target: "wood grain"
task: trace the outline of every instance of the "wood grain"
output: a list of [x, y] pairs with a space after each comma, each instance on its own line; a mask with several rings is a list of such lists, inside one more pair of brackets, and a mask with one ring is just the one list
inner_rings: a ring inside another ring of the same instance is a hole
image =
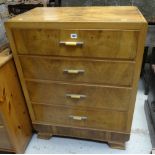
[[128, 126], [128, 130], [130, 133], [131, 129], [134, 109], [135, 107], [136, 98], [138, 87], [138, 83], [140, 76], [141, 67], [143, 58], [144, 48], [146, 38], [147, 30], [147, 26], [148, 28], [147, 24], [144, 24], [142, 28], [141, 27], [141, 32], [140, 32], [138, 44], [137, 47], [138, 45], [137, 51], [136, 62], [134, 73], [133, 82], [133, 88], [131, 101], [131, 105], [129, 107], [128, 118], [127, 122]]
[[[25, 101], [21, 88], [18, 78], [15, 66], [13, 60], [11, 59], [4, 65], [0, 68], [0, 84], [1, 82], [0, 89], [0, 97], [4, 99], [3, 100], [0, 104], [0, 110], [2, 117], [3, 115], [3, 120], [5, 127], [6, 134], [7, 132], [9, 136], [9, 143], [7, 144], [5, 142], [6, 146], [11, 144], [13, 147], [12, 151], [14, 151], [17, 153], [23, 153], [31, 137], [32, 131], [30, 120], [25, 102]], [[5, 145], [4, 148], [6, 149]], [[1, 138], [0, 141], [2, 140], [3, 141]]]
[[122, 144], [129, 140], [130, 136], [130, 134], [128, 133], [115, 132], [109, 131], [100, 130], [94, 129], [74, 127], [65, 126], [53, 125], [37, 123], [34, 123], [34, 127], [36, 131], [40, 131], [38, 132], [43, 134], [46, 133], [48, 133], [50, 135], [59, 135], [63, 136], [72, 137], [95, 140], [109, 142], [109, 143], [118, 144]]
[[[127, 113], [125, 112], [117, 112], [113, 111], [113, 112], [106, 110], [96, 110], [89, 108], [77, 108], [65, 106], [54, 106], [56, 105], [48, 106], [36, 104], [33, 104], [34, 111], [36, 119], [36, 122], [48, 123], [52, 125], [56, 124], [62, 126], [80, 127], [91, 128], [116, 131], [121, 132], [125, 132], [126, 130], [126, 122], [125, 124]], [[69, 116], [76, 116], [83, 117], [87, 117], [87, 119], [85, 120], [74, 120]]]
[[[30, 96], [31, 102], [33, 102], [45, 105], [47, 104], [50, 105], [63, 105], [67, 106], [80, 107], [89, 108], [89, 107], [93, 108], [114, 110], [123, 111], [128, 111], [128, 107], [130, 103], [131, 94], [132, 90], [131, 88], [111, 87], [107, 87], [100, 85], [87, 85], [79, 84], [65, 83], [41, 81], [32, 80], [30, 81], [26, 81], [28, 91]], [[84, 95], [87, 97], [78, 99], [79, 98], [71, 98], [66, 96], [66, 94], [71, 94]]]
[[[34, 127], [42, 137], [48, 138], [53, 135], [58, 135], [85, 138], [97, 140], [104, 140], [109, 143], [112, 147], [124, 148], [125, 142], [129, 140], [134, 109], [141, 64], [147, 28], [147, 22], [136, 7], [79, 7], [77, 8], [38, 8], [9, 20], [6, 24], [7, 33], [10, 41], [13, 54], [22, 86], [28, 106], [32, 121]], [[71, 93], [87, 93], [88, 98], [82, 98], [78, 103], [74, 101], [64, 98], [64, 92]], [[78, 35], [77, 39], [69, 37], [73, 33]], [[82, 70], [82, 73], [75, 75], [76, 70]], [[70, 70], [71, 75], [66, 74], [66, 69]], [[73, 117], [68, 118], [68, 114]]]
[[140, 12], [139, 11], [137, 7], [129, 6], [122, 6], [124, 7], [119, 6], [117, 7], [64, 7], [58, 8], [60, 7], [54, 8], [36, 8], [31, 11], [10, 19], [10, 22], [24, 22], [22, 23], [29, 22], [43, 22], [41, 23], [48, 22], [61, 22], [65, 23], [66, 22], [70, 22], [74, 23], [75, 22], [91, 22], [98, 23], [96, 22], [109, 23], [122, 23], [122, 22], [126, 23], [130, 22], [132, 23], [142, 22], [146, 22], [144, 18]]
[[[61, 30], [35, 29], [37, 30], [31, 29], [16, 29], [14, 30], [13, 30], [15, 41], [17, 46], [17, 50], [19, 54], [27, 54], [34, 55], [32, 54], [41, 55], [45, 55], [64, 56], [68, 56], [89, 57], [103, 58], [130, 59], [134, 59], [136, 55], [138, 36], [139, 32], [134, 30], [130, 31], [110, 30]], [[67, 42], [65, 41], [79, 42], [83, 42], [83, 46], [76, 46], [72, 47], [63, 45], [60, 45], [60, 42]], [[78, 38], [71, 38], [71, 34], [76, 34]]]
[[0, 125], [4, 125], [3, 124], [2, 114], [0, 112]]
[[[50, 57], [28, 56], [19, 56], [25, 80], [26, 79], [38, 79], [49, 80], [64, 81], [81, 82], [92, 83], [96, 83], [112, 85], [116, 85], [131, 86], [133, 77], [134, 66], [134, 62], [120, 61], [112, 61], [92, 60], [63, 58], [57, 57], [59, 58]], [[84, 70], [84, 73], [76, 74], [68, 74], [63, 71], [68, 69], [75, 70]]]
[[6, 150], [10, 150], [10, 151], [14, 149], [12, 144], [10, 140], [7, 132], [5, 128], [5, 127], [0, 125], [0, 151], [1, 149]]
[[15, 63], [19, 78], [20, 78], [20, 83], [21, 83], [25, 98], [25, 100], [26, 100], [30, 115], [31, 115], [31, 119], [33, 122], [34, 118], [34, 115], [32, 107], [30, 101], [28, 93], [25, 85], [25, 81], [21, 79], [23, 79], [23, 76], [22, 70], [17, 54], [14, 52], [13, 51], [16, 51], [16, 47], [14, 41], [11, 29], [8, 29], [10, 28], [6, 26], [7, 35], [11, 43], [10, 45], [13, 53], [13, 56], [15, 61], [14, 61]]

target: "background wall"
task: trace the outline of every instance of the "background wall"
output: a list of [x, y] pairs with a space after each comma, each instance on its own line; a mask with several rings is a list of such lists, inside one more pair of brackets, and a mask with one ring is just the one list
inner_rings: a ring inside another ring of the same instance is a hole
[[155, 0], [61, 0], [62, 2], [61, 1], [62, 6], [111, 6], [112, 5], [116, 6], [120, 5], [122, 6], [127, 5], [131, 5], [138, 6], [140, 10], [141, 10], [143, 14], [147, 19], [150, 22], [155, 22]]
[[0, 4], [0, 45], [2, 45], [7, 42], [6, 36], [5, 32], [4, 23], [9, 17], [7, 6], [4, 4]]

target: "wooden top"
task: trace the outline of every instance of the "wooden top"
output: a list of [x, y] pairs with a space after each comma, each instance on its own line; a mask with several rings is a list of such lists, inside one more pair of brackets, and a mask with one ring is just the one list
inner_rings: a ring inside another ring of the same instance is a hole
[[9, 20], [8, 22], [97, 22], [116, 23], [122, 22], [129, 23], [134, 23], [145, 22], [146, 24], [146, 21], [140, 12], [137, 7], [131, 6], [119, 6], [117, 7], [69, 7], [49, 8], [44, 7], [40, 8], [36, 8], [23, 14], [17, 16]]
[[8, 49], [5, 50], [0, 53], [0, 68], [5, 64], [11, 59], [12, 59], [12, 54], [9, 54], [10, 50]]

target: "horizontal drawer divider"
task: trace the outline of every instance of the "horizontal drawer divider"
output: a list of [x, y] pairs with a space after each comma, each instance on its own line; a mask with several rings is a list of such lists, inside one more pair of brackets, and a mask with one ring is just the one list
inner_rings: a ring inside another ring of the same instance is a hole
[[73, 59], [71, 60], [75, 59], [73, 60], [88, 61], [102, 61], [107, 62], [105, 61], [110, 62], [108, 61], [115, 62], [122, 62], [135, 63], [135, 59], [137, 58], [133, 59], [129, 59], [115, 58], [106, 58], [90, 57], [82, 57], [78, 56], [80, 57], [75, 56], [71, 57], [67, 56], [63, 56], [49, 55], [42, 55], [26, 54], [18, 54], [19, 57], [23, 57], [21, 56], [28, 57], [36, 57], [41, 58], [43, 57], [47, 59], [57, 59], [68, 60]]
[[31, 79], [25, 78], [25, 81], [37, 82], [44, 83], [49, 83], [64, 84], [75, 85], [79, 85], [83, 86], [81, 85], [90, 86], [104, 87], [111, 88], [123, 88], [127, 89], [125, 88], [132, 89], [132, 86], [128, 86], [118, 85], [109, 85], [102, 83], [93, 83], [79, 82], [81, 83], [77, 82], [73, 82], [65, 81], [67, 82], [63, 81], [57, 81], [47, 80], [35, 79]]
[[[121, 22], [116, 24], [119, 25], [117, 27], [115, 26], [117, 25], [112, 22], [108, 23], [104, 22], [100, 23], [101, 22], [96, 22], [90, 21], [89, 24], [89, 28], [88, 26], [85, 22], [81, 22], [74, 24], [74, 29], [79, 29], [81, 30], [85, 29], [90, 30], [102, 30], [100, 29], [109, 30], [115, 30], [134, 31], [138, 31], [142, 28], [143, 24], [144, 23], [134, 22], [131, 24], [127, 23], [129, 22], [125, 22], [122, 24]], [[63, 24], [58, 24], [57, 22], [53, 22], [51, 25], [51, 22], [39, 22], [39, 24], [37, 24], [37, 28], [42, 29], [44, 29], [46, 25], [47, 30], [48, 29], [56, 29], [54, 28], [61, 29], [73, 29], [72, 23], [73, 22], [63, 22]], [[30, 29], [36, 29], [36, 24], [33, 23], [35, 22], [24, 22], [24, 26], [25, 26]], [[23, 29], [23, 23], [17, 22], [17, 24], [10, 24], [12, 28], [18, 28]]]
[[[101, 108], [91, 107], [87, 107], [87, 111], [92, 110], [94, 110], [99, 111], [97, 110], [111, 111], [112, 110], [113, 111], [126, 112], [128, 112], [128, 110], [119, 109], [105, 108]], [[61, 106], [66, 107], [72, 108], [74, 105], [73, 106], [71, 105], [67, 105], [61, 104], [57, 105], [53, 104], [43, 103], [35, 102], [31, 101], [31, 102], [33, 105], [37, 105], [50, 106], [51, 107], [52, 106], [63, 107]], [[83, 109], [85, 108], [81, 106], [77, 106], [79, 107], [76, 107], [76, 109]]]

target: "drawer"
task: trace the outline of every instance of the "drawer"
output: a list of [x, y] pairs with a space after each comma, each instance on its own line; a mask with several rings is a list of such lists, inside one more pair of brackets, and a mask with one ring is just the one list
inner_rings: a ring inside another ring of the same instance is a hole
[[134, 59], [136, 54], [137, 48], [137, 44], [139, 32], [137, 31], [131, 30], [133, 31], [125, 30], [124, 31], [118, 30], [57, 30], [37, 29], [14, 29], [13, 32], [17, 48], [17, 52], [20, 54], [28, 54], [43, 55], [66, 56], [88, 57], [105, 58], [113, 58], [130, 59]]
[[114, 85], [119, 85], [130, 86], [132, 83], [133, 74], [134, 68], [134, 64], [133, 62], [121, 61], [106, 61], [98, 60], [78, 59], [60, 58], [33, 56], [20, 56], [20, 60], [22, 68], [24, 75], [25, 78], [35, 79], [50, 80], [65, 81], [76, 82], [97, 83], [107, 84]]
[[118, 110], [127, 111], [130, 102], [131, 94], [132, 89], [128, 88], [114, 87], [110, 87], [93, 85], [89, 85], [71, 84], [66, 83], [44, 82], [31, 81], [27, 81], [26, 83], [30, 98], [31, 101], [35, 103], [45, 104], [52, 105], [61, 105], [77, 107], [92, 108], [104, 108]]
[[8, 150], [13, 149], [13, 147], [10, 141], [6, 130], [4, 126], [0, 125], [0, 149], [4, 150]]
[[65, 126], [78, 127], [90, 128], [107, 130], [120, 131], [125, 131], [126, 129], [126, 125], [127, 113], [123, 112], [119, 112], [113, 111], [113, 112], [105, 110], [97, 110], [85, 108], [77, 108], [61, 106], [46, 106], [35, 104], [33, 104], [34, 114], [35, 112], [35, 117], [37, 122], [48, 123], [55, 125]]

